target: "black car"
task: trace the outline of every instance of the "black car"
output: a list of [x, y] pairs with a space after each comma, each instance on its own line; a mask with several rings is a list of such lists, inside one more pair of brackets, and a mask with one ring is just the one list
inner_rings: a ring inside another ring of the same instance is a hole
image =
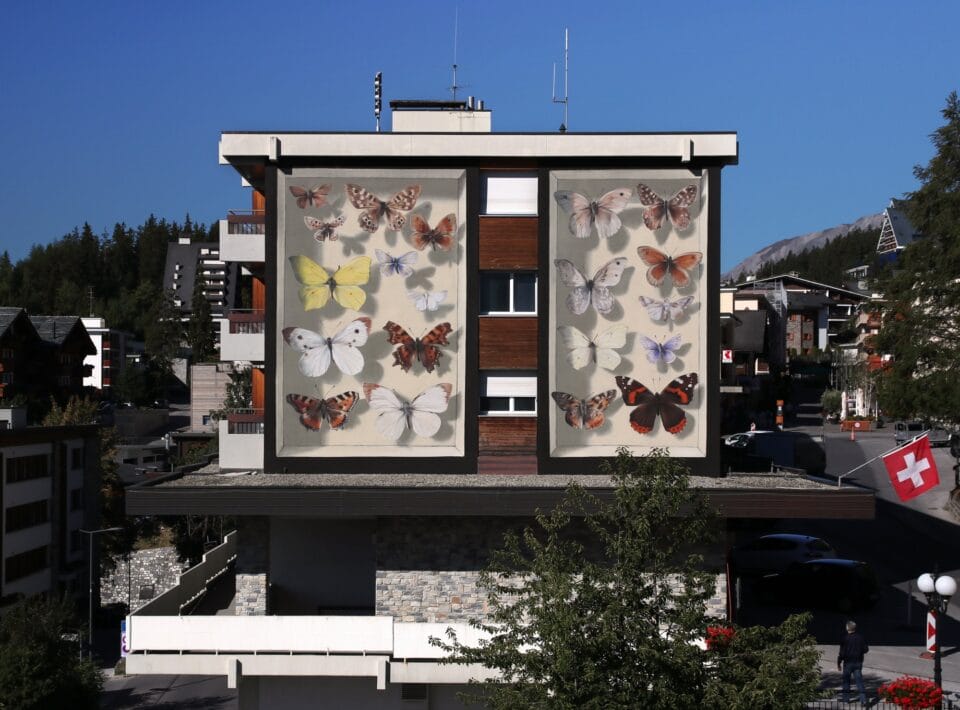
[[757, 592], [761, 601], [804, 608], [817, 608], [832, 609], [842, 612], [872, 608], [879, 599], [879, 584], [874, 570], [866, 562], [844, 559], [820, 559], [796, 564], [781, 573], [764, 576], [757, 580]]
[[724, 472], [768, 472], [775, 465], [804, 470], [807, 474], [821, 476], [825, 473], [826, 456], [822, 445], [807, 434], [801, 432], [785, 431], [755, 431], [726, 437], [726, 443], [721, 448], [721, 467]]

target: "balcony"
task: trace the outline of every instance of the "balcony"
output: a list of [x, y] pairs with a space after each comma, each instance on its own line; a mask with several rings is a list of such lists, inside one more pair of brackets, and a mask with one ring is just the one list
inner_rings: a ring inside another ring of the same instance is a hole
[[240, 361], [263, 362], [265, 352], [265, 315], [263, 311], [234, 309], [220, 323], [220, 361]]
[[490, 672], [475, 666], [449, 666], [438, 663], [445, 653], [429, 643], [430, 637], [444, 637], [447, 629], [453, 627], [462, 643], [477, 644], [482, 633], [462, 622], [440, 623], [400, 623], [390, 616], [236, 616], [230, 600], [224, 601], [223, 589], [235, 594], [233, 563], [236, 557], [236, 533], [230, 533], [221, 545], [206, 553], [200, 563], [180, 576], [178, 585], [132, 613], [127, 620], [127, 673], [137, 674], [226, 675], [229, 688], [236, 688], [243, 677], [284, 676], [373, 677], [380, 691], [390, 683], [465, 683], [472, 677], [483, 680]]
[[219, 438], [219, 461], [221, 470], [262, 469], [264, 448], [264, 413], [262, 409], [245, 409], [228, 412], [226, 419], [218, 422]]
[[220, 258], [225, 261], [247, 263], [263, 263], [265, 258], [265, 214], [261, 211], [251, 211], [229, 210], [226, 220], [220, 220]]

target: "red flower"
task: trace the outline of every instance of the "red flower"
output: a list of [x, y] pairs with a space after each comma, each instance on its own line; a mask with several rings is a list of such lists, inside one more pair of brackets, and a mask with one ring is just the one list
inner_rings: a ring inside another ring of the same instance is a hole
[[734, 638], [735, 632], [734, 628], [723, 626], [707, 626], [705, 641], [708, 650], [722, 650], [728, 647]]
[[905, 676], [880, 686], [879, 691], [880, 697], [907, 710], [915, 710], [938, 707], [942, 699], [942, 691], [931, 681], [917, 677]]

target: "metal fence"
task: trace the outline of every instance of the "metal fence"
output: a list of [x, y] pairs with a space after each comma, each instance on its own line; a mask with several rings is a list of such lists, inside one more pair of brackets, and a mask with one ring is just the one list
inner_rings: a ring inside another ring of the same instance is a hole
[[[844, 703], [836, 699], [823, 699], [809, 702], [803, 706], [808, 710], [836, 710], [842, 708], [847, 708], [854, 710], [861, 708], [869, 708], [872, 710], [903, 710], [902, 706], [891, 703], [880, 701], [875, 697], [868, 699], [868, 703], [864, 705], [858, 702]], [[945, 694], [941, 706], [941, 710], [960, 710], [960, 701], [952, 697], [947, 697]]]

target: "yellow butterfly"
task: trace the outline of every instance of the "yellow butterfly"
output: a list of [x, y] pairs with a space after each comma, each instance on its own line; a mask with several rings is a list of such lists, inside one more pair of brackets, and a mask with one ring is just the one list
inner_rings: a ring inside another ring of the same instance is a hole
[[370, 256], [359, 256], [337, 270], [332, 276], [321, 266], [306, 256], [296, 255], [289, 258], [297, 280], [302, 284], [299, 290], [299, 295], [305, 310], [321, 309], [332, 296], [345, 309], [359, 310], [366, 301], [366, 294], [359, 286], [368, 282], [371, 262]]

